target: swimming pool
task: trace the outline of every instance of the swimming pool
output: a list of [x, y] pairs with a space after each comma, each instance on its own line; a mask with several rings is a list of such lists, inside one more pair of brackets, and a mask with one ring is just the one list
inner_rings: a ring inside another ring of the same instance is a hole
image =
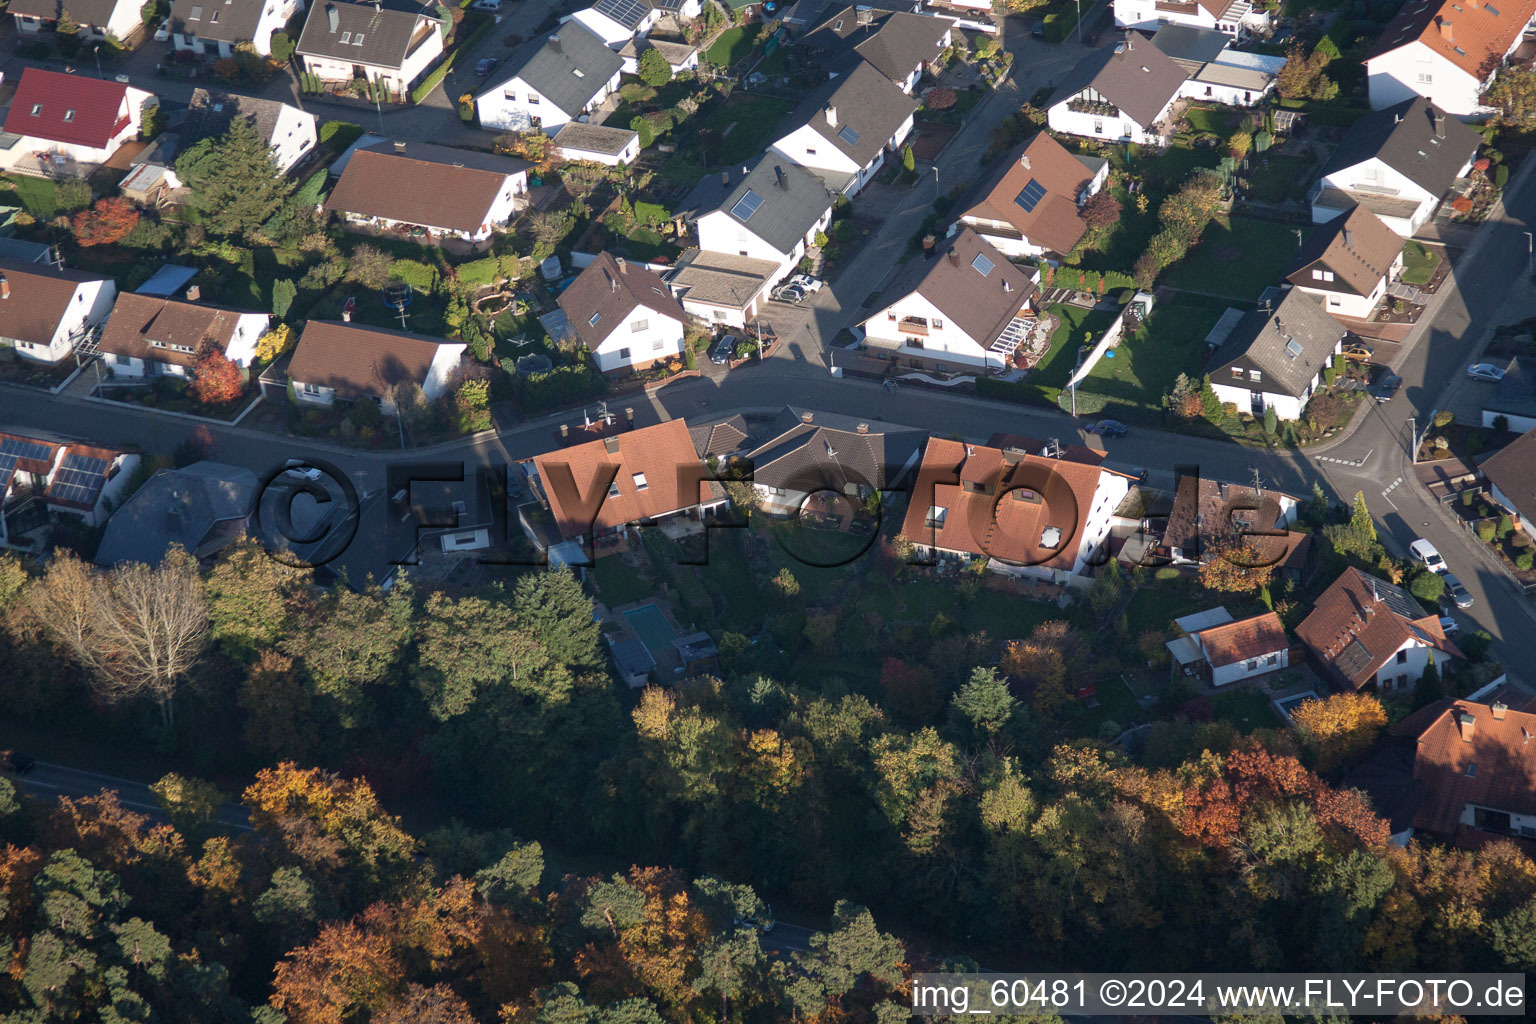
[[1309, 691], [1297, 694], [1275, 701], [1276, 706], [1287, 719], [1291, 719], [1295, 708], [1308, 701], [1321, 699], [1315, 691]]
[[623, 612], [633, 629], [645, 645], [653, 654], [671, 645], [676, 634], [659, 608], [653, 604], [646, 604]]

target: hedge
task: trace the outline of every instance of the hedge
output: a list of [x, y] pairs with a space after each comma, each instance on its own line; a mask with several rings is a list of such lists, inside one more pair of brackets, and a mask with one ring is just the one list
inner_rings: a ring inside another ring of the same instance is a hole
[[500, 272], [500, 261], [495, 255], [457, 265], [456, 272], [458, 280], [464, 286], [476, 287], [489, 285], [495, 282]]
[[487, 18], [458, 45], [448, 55], [433, 72], [410, 92], [410, 101], [414, 104], [419, 104], [439, 86], [459, 57], [468, 52], [490, 31], [494, 24], [492, 19]]
[[[1052, 278], [1050, 286], [1070, 289], [1077, 291], [1097, 291], [1098, 273], [1077, 268], [1064, 266], [1056, 269]], [[1128, 288], [1134, 288], [1134, 279], [1128, 274], [1116, 271], [1106, 271], [1102, 274], [1106, 291]], [[1084, 277], [1090, 278], [1090, 283], [1085, 286]]]
[[606, 381], [589, 365], [581, 363], [557, 366], [547, 372], [529, 375], [523, 382], [521, 404], [525, 411], [537, 411], [575, 400], [595, 396], [606, 391]]
[[429, 294], [434, 290], [439, 275], [436, 268], [412, 259], [395, 259], [390, 267], [390, 276], [406, 283], [417, 293]]
[[1039, 398], [1039, 387], [1022, 382], [1005, 381], [979, 375], [975, 381], [976, 393], [981, 396], [1028, 403]]

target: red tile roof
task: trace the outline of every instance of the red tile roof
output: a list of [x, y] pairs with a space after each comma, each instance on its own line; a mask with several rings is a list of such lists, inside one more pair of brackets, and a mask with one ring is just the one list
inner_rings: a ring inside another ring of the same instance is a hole
[[1410, 638], [1454, 658], [1464, 657], [1454, 643], [1445, 636], [1436, 614], [1424, 614], [1417, 601], [1400, 588], [1350, 567], [1314, 601], [1314, 609], [1296, 629], [1297, 636], [1323, 664], [1330, 666], [1344, 682], [1358, 690], [1371, 683], [1377, 672]]
[[1462, 700], [1441, 700], [1391, 727], [1392, 734], [1417, 737], [1414, 776], [1420, 788], [1420, 801], [1412, 822], [1415, 828], [1454, 834], [1467, 803], [1516, 814], [1536, 815], [1536, 714]]
[[5, 132], [62, 143], [104, 149], [116, 135], [126, 127], [130, 119], [125, 107], [128, 87], [118, 82], [28, 67], [23, 73], [4, 125]]
[[1483, 0], [1409, 0], [1399, 11], [1372, 49], [1367, 60], [1418, 41], [1480, 81], [1490, 75], [1522, 33], [1525, 26], [1536, 12], [1536, 0], [1499, 0], [1492, 8]]
[[1288, 649], [1289, 645], [1284, 629], [1276, 612], [1269, 613], [1212, 627], [1196, 634], [1206, 653], [1207, 660], [1214, 668], [1229, 665]]

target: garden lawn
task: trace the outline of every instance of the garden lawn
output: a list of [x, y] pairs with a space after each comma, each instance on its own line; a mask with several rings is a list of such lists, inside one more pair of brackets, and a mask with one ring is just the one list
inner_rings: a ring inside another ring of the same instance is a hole
[[29, 213], [40, 219], [47, 219], [52, 217], [56, 211], [56, 186], [52, 180], [17, 174], [10, 178], [11, 185], [21, 206]]
[[1308, 183], [1304, 175], [1312, 163], [1310, 159], [1292, 156], [1272, 156], [1252, 174], [1250, 194], [1252, 198], [1259, 201], [1277, 203], [1290, 198], [1299, 199], [1305, 196]]
[[1079, 413], [1084, 413], [1084, 396], [1099, 396], [1106, 400], [1105, 413], [1121, 418], [1147, 421], [1161, 418], [1162, 398], [1181, 372], [1196, 380], [1202, 372], [1205, 352], [1204, 338], [1227, 306], [1224, 301], [1192, 296], [1157, 303], [1147, 323], [1135, 337], [1122, 340], [1113, 359], [1106, 356], [1098, 362], [1078, 389]]
[[1438, 251], [1429, 248], [1417, 242], [1409, 241], [1403, 248], [1404, 267], [1401, 277], [1403, 283], [1416, 286], [1428, 283], [1432, 276], [1441, 257]]
[[1035, 368], [1027, 383], [1038, 388], [1041, 402], [1055, 404], [1057, 395], [1067, 383], [1077, 362], [1077, 345], [1090, 343], [1102, 335], [1114, 321], [1114, 314], [1104, 311], [1092, 311], [1079, 306], [1060, 304], [1049, 309], [1047, 314], [1059, 317], [1061, 322], [1053, 334], [1050, 347]]
[[1279, 280], [1299, 249], [1296, 226], [1240, 217], [1219, 217], [1207, 227], [1199, 244], [1167, 272], [1160, 283], [1173, 288], [1247, 301], [1256, 300], [1262, 291]]
[[706, 51], [705, 56], [710, 63], [719, 66], [730, 66], [746, 58], [751, 51], [761, 30], [760, 22], [747, 25], [734, 27], [724, 31]]
[[1234, 119], [1235, 111], [1231, 108], [1220, 106], [1201, 106], [1191, 106], [1185, 113], [1193, 131], [1213, 133], [1225, 139], [1230, 133]]
[[1279, 723], [1267, 689], [1246, 687], [1241, 689], [1216, 694], [1213, 699], [1214, 720], [1227, 722], [1240, 731], [1249, 732], [1262, 728], [1275, 728]]
[[622, 557], [614, 555], [595, 560], [591, 571], [597, 584], [601, 600], [610, 608], [645, 599], [654, 595], [657, 586], [648, 576], [626, 563]]
[[[784, 118], [794, 106], [794, 101], [770, 96], [737, 93], [716, 107], [700, 126], [714, 133], [706, 153], [712, 166], [740, 163], [763, 153], [774, 139]], [[688, 125], [674, 129], [674, 134], [687, 133]]]

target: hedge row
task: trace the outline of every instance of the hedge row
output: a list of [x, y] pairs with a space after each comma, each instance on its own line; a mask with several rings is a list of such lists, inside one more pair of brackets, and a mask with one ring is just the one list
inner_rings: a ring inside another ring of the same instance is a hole
[[[1049, 286], [1064, 288], [1077, 291], [1097, 291], [1098, 273], [1072, 267], [1062, 266], [1054, 271]], [[1106, 291], [1128, 288], [1134, 288], [1134, 279], [1127, 273], [1111, 270], [1102, 273]]]
[[487, 18], [457, 46], [446, 57], [433, 72], [410, 92], [410, 99], [413, 104], [419, 104], [438, 87], [461, 55], [470, 51], [490, 30], [494, 24], [494, 19]]

